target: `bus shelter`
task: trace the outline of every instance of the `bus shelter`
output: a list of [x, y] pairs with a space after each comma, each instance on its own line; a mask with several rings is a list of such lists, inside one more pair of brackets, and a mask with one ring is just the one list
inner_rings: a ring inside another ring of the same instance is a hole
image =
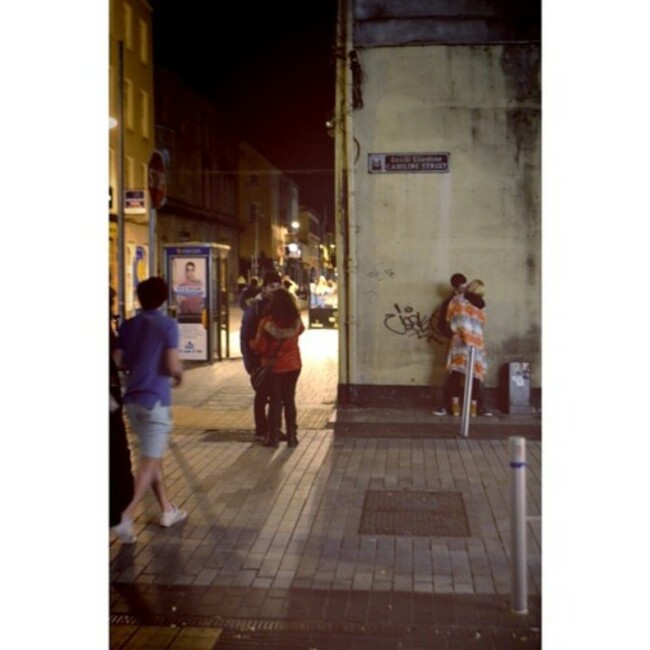
[[230, 357], [229, 340], [229, 308], [227, 288], [229, 246], [221, 244], [196, 242], [181, 243], [164, 245], [164, 267], [169, 289], [168, 307], [170, 315], [178, 321], [180, 335], [179, 354], [181, 360], [214, 362], [215, 358], [219, 360]]

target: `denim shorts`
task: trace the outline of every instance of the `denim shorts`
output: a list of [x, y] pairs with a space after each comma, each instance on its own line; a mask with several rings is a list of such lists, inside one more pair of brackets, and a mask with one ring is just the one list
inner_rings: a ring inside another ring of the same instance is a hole
[[132, 428], [138, 436], [140, 455], [151, 458], [162, 458], [167, 448], [170, 433], [172, 428], [171, 411], [170, 406], [164, 406], [158, 401], [151, 410], [138, 404], [130, 403], [124, 404]]

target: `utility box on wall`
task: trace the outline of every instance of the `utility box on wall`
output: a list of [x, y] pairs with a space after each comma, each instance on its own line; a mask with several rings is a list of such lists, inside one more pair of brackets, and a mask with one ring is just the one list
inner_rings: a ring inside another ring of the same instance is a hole
[[530, 401], [531, 394], [530, 379], [530, 363], [523, 361], [506, 363], [502, 368], [501, 395], [502, 400], [501, 409], [510, 414], [529, 414], [531, 410]]

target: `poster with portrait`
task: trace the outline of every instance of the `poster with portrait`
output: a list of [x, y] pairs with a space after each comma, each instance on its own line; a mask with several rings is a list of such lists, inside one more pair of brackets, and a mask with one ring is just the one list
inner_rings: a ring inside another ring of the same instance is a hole
[[170, 280], [170, 305], [179, 325], [179, 355], [182, 360], [197, 361], [204, 361], [208, 359], [208, 331], [206, 327], [207, 301], [208, 259], [207, 255], [193, 254], [189, 251], [171, 251], [168, 260], [168, 276]]
[[172, 288], [178, 321], [185, 322], [200, 323], [203, 310], [206, 306], [206, 279], [207, 259], [203, 257], [179, 257], [172, 259]]

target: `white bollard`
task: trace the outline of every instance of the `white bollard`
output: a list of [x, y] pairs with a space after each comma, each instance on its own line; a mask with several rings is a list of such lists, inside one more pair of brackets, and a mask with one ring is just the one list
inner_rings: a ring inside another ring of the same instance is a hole
[[511, 610], [518, 614], [528, 614], [527, 584], [527, 548], [526, 527], [527, 523], [526, 512], [526, 442], [524, 437], [512, 435], [509, 439], [511, 478], [511, 513], [510, 517], [511, 539]]
[[465, 378], [464, 396], [463, 401], [460, 436], [468, 437], [472, 391], [473, 370], [475, 358], [476, 350], [475, 346], [468, 346], [468, 357]]

